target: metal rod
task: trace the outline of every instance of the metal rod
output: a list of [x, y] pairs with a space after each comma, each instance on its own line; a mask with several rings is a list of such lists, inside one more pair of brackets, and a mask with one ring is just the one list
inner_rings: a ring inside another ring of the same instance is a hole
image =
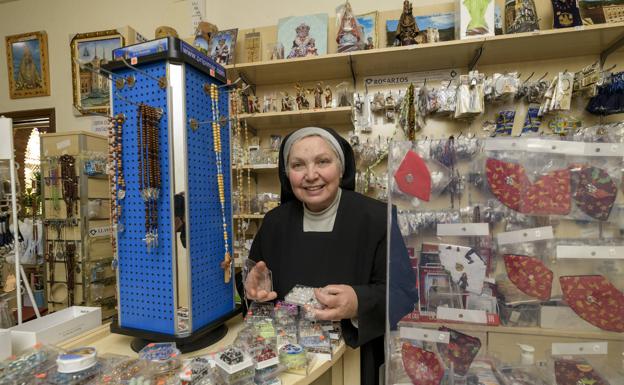
[[[123, 63], [124, 65], [133, 70], [159, 83], [161, 82], [161, 80], [136, 67], [131, 65], [122, 57], [120, 57], [120, 59]], [[166, 85], [167, 86], [169, 86], [168, 81]]]
[[480, 58], [481, 57], [484, 50], [484, 46], [482, 45], [477, 49], [475, 50], [475, 54], [469, 64], [469, 70], [472, 71], [476, 66], [477, 65]]
[[624, 35], [623, 33], [616, 41], [603, 51], [601, 52], [600, 57], [600, 67], [603, 67], [608, 57], [614, 52], [620, 48], [624, 45]]
[[151, 106], [144, 103], [140, 103], [127, 99], [117, 92], [115, 92], [115, 96], [121, 100], [122, 101], [126, 103], [138, 106], [145, 105], [146, 105], [149, 107], [154, 108], [159, 111], [161, 115], [164, 114], [164, 110], [161, 108]]

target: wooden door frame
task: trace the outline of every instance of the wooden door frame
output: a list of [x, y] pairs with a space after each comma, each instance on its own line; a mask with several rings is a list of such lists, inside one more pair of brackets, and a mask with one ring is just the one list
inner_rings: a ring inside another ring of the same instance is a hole
[[22, 118], [43, 118], [48, 117], [50, 124], [49, 128], [47, 132], [52, 133], [56, 132], [55, 108], [47, 108], [45, 109], [41, 109], [25, 110], [5, 112], [0, 113], [0, 116], [4, 116], [11, 119], [16, 120]]

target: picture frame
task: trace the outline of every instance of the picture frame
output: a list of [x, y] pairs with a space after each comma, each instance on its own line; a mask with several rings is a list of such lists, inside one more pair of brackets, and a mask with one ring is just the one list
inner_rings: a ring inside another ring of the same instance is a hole
[[75, 34], [70, 43], [72, 73], [73, 103], [78, 115], [87, 115], [91, 112], [110, 114], [110, 80], [106, 77], [97, 73], [98, 69], [113, 58], [113, 50], [125, 46], [125, 37], [115, 29], [101, 31]]
[[379, 47], [379, 44], [377, 32], [378, 11], [374, 11], [372, 12], [356, 16], [357, 22], [361, 27], [363, 31], [363, 36], [364, 48], [365, 50], [377, 48]]
[[49, 62], [47, 42], [47, 34], [44, 30], [27, 33], [5, 36], [6, 47], [9, 91], [9, 95], [11, 99], [29, 98], [33, 97], [50, 96]]
[[212, 38], [210, 42], [209, 55], [215, 62], [222, 65], [235, 64], [235, 56], [236, 42], [238, 34], [238, 28], [220, 31], [218, 31]]
[[434, 28], [438, 30], [440, 36], [439, 41], [451, 41], [455, 39], [455, 13], [451, 12], [449, 13], [438, 13], [426, 15], [415, 16], [416, 23], [420, 31], [425, 31], [429, 28]]
[[285, 58], [289, 59], [300, 57], [318, 56], [327, 54], [328, 38], [328, 16], [326, 13], [301, 16], [295, 16], [279, 19], [278, 24], [278, 42], [282, 44], [285, 50]]

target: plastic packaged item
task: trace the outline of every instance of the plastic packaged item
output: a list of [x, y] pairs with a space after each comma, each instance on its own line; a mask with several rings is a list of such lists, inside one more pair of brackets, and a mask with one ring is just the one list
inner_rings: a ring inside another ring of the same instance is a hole
[[92, 385], [127, 385], [133, 378], [136, 383], [136, 378], [142, 375], [145, 375], [146, 367], [145, 362], [144, 362], [137, 358], [122, 357], [107, 363], [104, 368], [103, 373]]
[[215, 358], [215, 363], [219, 370], [219, 377], [223, 384], [234, 384], [243, 383], [252, 379], [255, 373], [253, 360], [246, 352], [239, 348], [233, 346], [229, 346], [220, 351]]
[[182, 365], [182, 369], [179, 374], [179, 377], [182, 385], [217, 385], [214, 381], [214, 372], [210, 364], [210, 359], [203, 357], [196, 357], [184, 361]]
[[253, 301], [250, 305], [247, 312], [246, 321], [251, 322], [255, 320], [268, 319], [272, 319], [274, 316], [274, 305], [269, 302], [257, 302]]
[[308, 362], [306, 351], [301, 345], [293, 343], [288, 343], [279, 347], [279, 355], [280, 363], [285, 367], [287, 372], [296, 374], [305, 375], [307, 374]]
[[276, 324], [290, 323], [296, 321], [299, 314], [299, 307], [295, 304], [288, 303], [283, 301], [277, 301], [274, 310], [274, 316]]
[[139, 352], [139, 358], [144, 361], [148, 369], [154, 373], [165, 373], [173, 371], [177, 369], [181, 366], [181, 353], [176, 347], [176, 343], [150, 343]]
[[296, 344], [298, 340], [297, 329], [297, 324], [294, 320], [290, 323], [283, 323], [276, 325], [276, 338], [277, 346], [281, 346], [289, 343]]
[[263, 290], [267, 292], [267, 293], [273, 290], [272, 279], [272, 275], [271, 271], [267, 268], [262, 271], [254, 270], [255, 265], [256, 267], [256, 262], [252, 260], [247, 258], [243, 263], [243, 269], [242, 271], [243, 281], [246, 289], [248, 285], [252, 285], [256, 290]]
[[59, 355], [56, 360], [57, 365], [56, 370], [52, 369], [47, 376], [47, 383], [55, 385], [78, 385], [87, 384], [101, 374], [103, 367], [102, 363], [98, 361], [96, 349], [91, 347], [83, 347], [70, 350]]
[[303, 307], [313, 308], [319, 309], [323, 307], [316, 298], [313, 287], [306, 286], [297, 284], [291, 289], [284, 299], [285, 302], [297, 305]]
[[317, 322], [312, 322], [304, 319], [299, 321], [299, 344], [305, 348], [307, 352], [316, 354], [318, 358], [329, 360], [331, 360], [332, 354], [332, 348], [331, 341], [327, 332], [323, 329], [321, 324]]

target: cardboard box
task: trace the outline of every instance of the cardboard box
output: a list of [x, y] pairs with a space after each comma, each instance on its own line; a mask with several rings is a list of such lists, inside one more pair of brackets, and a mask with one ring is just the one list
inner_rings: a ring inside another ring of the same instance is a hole
[[97, 307], [88, 307], [74, 306], [62, 310], [8, 329], [11, 333], [11, 337], [13, 354], [18, 354], [38, 343], [49, 344], [53, 345], [77, 336], [95, 328], [101, 325], [101, 308]]
[[0, 329], [0, 361], [4, 360], [12, 355], [11, 332], [7, 329]]

